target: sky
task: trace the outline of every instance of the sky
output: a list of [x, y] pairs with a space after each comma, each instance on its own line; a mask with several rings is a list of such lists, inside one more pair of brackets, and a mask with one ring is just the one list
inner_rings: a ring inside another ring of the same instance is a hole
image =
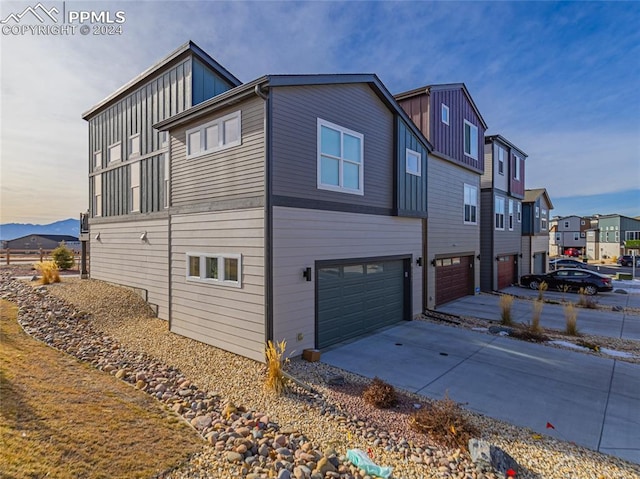
[[[112, 19], [119, 10], [125, 19], [120, 35], [81, 35], [78, 28], [73, 34], [0, 34], [0, 223], [17, 222], [45, 223], [76, 216], [88, 208], [88, 129], [81, 114], [186, 41], [192, 40], [245, 83], [268, 73], [376, 73], [392, 94], [435, 83], [464, 82], [489, 127], [487, 134], [501, 134], [527, 153], [526, 188], [546, 187], [555, 207], [552, 216], [607, 214], [640, 216], [640, 2], [264, 2], [100, 1], [85, 2], [40, 0], [45, 9], [57, 8], [61, 12], [108, 12]], [[0, 20], [38, 3], [1, 1]], [[39, 23], [24, 17], [22, 23]]]

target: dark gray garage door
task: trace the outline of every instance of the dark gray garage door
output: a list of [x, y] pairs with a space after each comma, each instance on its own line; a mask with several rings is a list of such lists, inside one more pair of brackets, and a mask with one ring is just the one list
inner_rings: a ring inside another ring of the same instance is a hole
[[405, 305], [408, 293], [409, 277], [405, 273], [405, 260], [396, 260], [392, 261], [371, 261], [348, 264], [329, 265], [325, 263], [317, 267], [317, 347], [323, 348], [341, 341], [355, 337], [382, 327], [393, 324], [407, 318]]
[[535, 254], [534, 263], [534, 269], [533, 273], [536, 274], [544, 274], [546, 271], [546, 253], [542, 252], [539, 252]]

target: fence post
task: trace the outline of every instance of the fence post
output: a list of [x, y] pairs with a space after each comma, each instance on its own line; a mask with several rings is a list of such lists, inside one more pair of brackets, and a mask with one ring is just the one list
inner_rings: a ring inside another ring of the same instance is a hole
[[41, 264], [43, 261], [44, 253], [42, 248], [39, 249], [40, 259]]
[[10, 263], [10, 250], [8, 247], [6, 250], [6, 264], [9, 265]]

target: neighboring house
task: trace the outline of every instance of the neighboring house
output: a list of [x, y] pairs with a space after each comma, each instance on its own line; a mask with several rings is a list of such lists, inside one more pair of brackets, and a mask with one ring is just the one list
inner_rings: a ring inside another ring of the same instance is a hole
[[481, 240], [480, 283], [482, 291], [496, 291], [517, 283], [521, 274], [520, 259], [522, 255], [522, 201], [525, 195], [525, 162], [527, 155], [500, 134], [485, 137], [484, 142], [485, 171], [481, 178], [480, 220]]
[[4, 249], [17, 250], [27, 250], [35, 252], [40, 249], [47, 250], [52, 250], [58, 247], [63, 241], [66, 247], [76, 252], [80, 250], [80, 243], [78, 238], [73, 236], [67, 235], [33, 234], [1, 242]]
[[[116, 205], [139, 194], [133, 188], [149, 188], [153, 191], [141, 195], [140, 211], [130, 211], [137, 201], [108, 216], [94, 204], [90, 223], [92, 247], [92, 276], [146, 290], [150, 301], [159, 303], [158, 315], [169, 320], [169, 330], [263, 362], [265, 341], [286, 339], [288, 352], [300, 355], [305, 348], [324, 347], [422, 313], [424, 232], [427, 210], [428, 142], [375, 75], [278, 75], [263, 77], [216, 94], [211, 99], [156, 117], [153, 103], [147, 108], [146, 125], [154, 124], [153, 137], [160, 139], [168, 132], [169, 144], [154, 143], [144, 157], [164, 159], [154, 166], [140, 168], [140, 183], [124, 180], [102, 191], [102, 205]], [[141, 82], [152, 81], [175, 63], [164, 61]], [[112, 99], [133, 94], [143, 83], [135, 83]], [[182, 61], [193, 62], [195, 45], [189, 44]], [[210, 73], [219, 68], [209, 61]]]
[[526, 189], [522, 204], [522, 259], [520, 263], [521, 270], [519, 275], [534, 274], [542, 274], [547, 272], [549, 259], [549, 223], [548, 219], [553, 205], [545, 188], [539, 188], [537, 189]]
[[613, 215], [602, 215], [598, 216], [598, 227], [590, 232], [589, 237], [590, 241], [587, 247], [594, 251], [594, 259], [605, 259], [619, 256], [625, 254], [639, 253], [637, 249], [625, 247], [625, 241], [630, 240], [640, 240], [640, 220], [624, 216], [612, 214]]
[[591, 223], [590, 218], [572, 215], [564, 217], [554, 218], [554, 222], [555, 229], [549, 233], [549, 249], [551, 256], [568, 254], [570, 249], [577, 250], [581, 256], [586, 252], [586, 240], [587, 232], [591, 227]]
[[434, 309], [439, 305], [466, 295], [472, 295], [479, 289], [480, 273], [480, 176], [484, 172], [485, 164], [483, 152], [484, 136], [487, 126], [465, 85], [458, 83], [428, 86], [395, 95], [398, 102], [433, 145], [433, 152], [429, 155], [427, 168], [428, 182], [427, 204], [429, 213], [426, 226], [425, 309]]
[[83, 114], [89, 128], [89, 160], [91, 277], [135, 288], [156, 310], [159, 318], [169, 319], [169, 248], [169, 146], [168, 135], [153, 128], [154, 123], [183, 112], [201, 102], [242, 83], [190, 41], [176, 50]]

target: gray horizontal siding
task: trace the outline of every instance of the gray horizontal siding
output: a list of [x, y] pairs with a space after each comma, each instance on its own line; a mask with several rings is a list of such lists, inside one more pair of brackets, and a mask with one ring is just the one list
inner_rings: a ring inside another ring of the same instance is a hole
[[[279, 196], [348, 203], [360, 205], [389, 208], [393, 207], [394, 152], [393, 139], [393, 115], [367, 84], [349, 85], [282, 87], [271, 89], [272, 114], [273, 194]], [[331, 122], [364, 135], [364, 196], [317, 189], [317, 118]]]
[[[147, 290], [147, 301], [158, 306], [158, 317], [165, 320], [169, 318], [168, 307], [168, 218], [148, 220], [93, 224], [90, 227], [91, 249], [90, 266], [91, 278], [140, 289]], [[139, 237], [143, 231], [147, 232], [148, 242], [142, 242]], [[94, 239], [100, 232], [100, 241]]]
[[[264, 145], [264, 100], [256, 97], [171, 132], [171, 206], [181, 206], [209, 201], [219, 201], [244, 198], [263, 197], [265, 184], [264, 175], [265, 154]], [[216, 119], [241, 109], [242, 144], [237, 146], [197, 157], [186, 159], [186, 130]]]
[[[173, 215], [171, 219], [171, 331], [259, 361], [264, 361], [265, 322], [264, 306], [264, 212], [262, 208], [179, 215]], [[199, 283], [186, 280], [186, 252], [242, 254], [241, 287]]]

